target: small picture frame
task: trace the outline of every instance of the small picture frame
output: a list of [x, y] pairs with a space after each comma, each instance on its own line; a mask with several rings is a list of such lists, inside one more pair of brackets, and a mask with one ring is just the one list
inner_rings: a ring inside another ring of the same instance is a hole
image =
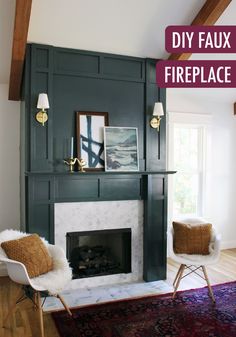
[[137, 128], [133, 127], [104, 127], [104, 135], [105, 157], [105, 171], [139, 171], [139, 162], [138, 139], [138, 132]]
[[105, 163], [104, 162], [104, 127], [108, 125], [108, 112], [77, 112], [76, 115], [77, 137], [77, 155], [79, 159], [81, 158], [85, 160], [86, 164], [84, 167], [86, 171], [100, 170], [104, 170]]

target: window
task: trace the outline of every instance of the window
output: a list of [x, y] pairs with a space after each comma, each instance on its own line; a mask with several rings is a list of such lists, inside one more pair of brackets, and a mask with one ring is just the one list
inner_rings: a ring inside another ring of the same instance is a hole
[[204, 204], [206, 188], [207, 166], [207, 157], [209, 145], [209, 125], [210, 115], [200, 115], [183, 113], [169, 113], [169, 168], [177, 171], [177, 173], [171, 178], [169, 192], [169, 206], [170, 216], [175, 218], [185, 216], [203, 216], [204, 212]]

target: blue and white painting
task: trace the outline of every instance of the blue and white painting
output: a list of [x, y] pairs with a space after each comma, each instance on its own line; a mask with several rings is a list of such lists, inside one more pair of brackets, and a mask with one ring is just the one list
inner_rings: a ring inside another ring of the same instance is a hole
[[138, 139], [137, 128], [131, 127], [105, 127], [104, 130], [105, 156], [105, 171], [139, 171], [138, 145]]
[[104, 135], [103, 130], [105, 123], [105, 117], [100, 115], [80, 115], [80, 149], [81, 151], [80, 156], [85, 160], [87, 164], [85, 167], [90, 168], [104, 168]]

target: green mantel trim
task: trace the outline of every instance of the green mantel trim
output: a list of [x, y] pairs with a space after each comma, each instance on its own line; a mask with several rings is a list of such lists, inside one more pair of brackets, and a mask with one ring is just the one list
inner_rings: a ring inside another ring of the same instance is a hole
[[178, 171], [168, 171], [164, 170], [162, 171], [146, 171], [128, 172], [124, 171], [110, 172], [101, 171], [81, 172], [77, 172], [77, 171], [70, 173], [72, 172], [25, 172], [26, 177], [27, 176], [46, 176], [44, 175], [57, 176], [85, 176], [89, 177], [91, 175], [97, 175], [101, 176], [112, 175], [116, 176], [117, 175], [163, 175], [174, 174]]

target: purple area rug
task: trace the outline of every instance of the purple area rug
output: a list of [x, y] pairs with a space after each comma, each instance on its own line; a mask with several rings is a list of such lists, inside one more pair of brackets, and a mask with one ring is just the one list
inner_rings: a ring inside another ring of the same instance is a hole
[[213, 286], [213, 290], [216, 298], [216, 304], [213, 304], [208, 294], [207, 287], [203, 288], [178, 292], [176, 298], [172, 299], [172, 294], [144, 297], [136, 299], [117, 301], [107, 303], [72, 309], [73, 315], [73, 319], [69, 317], [65, 311], [51, 313], [61, 337], [174, 337], [236, 337], [236, 282], [229, 283]]

